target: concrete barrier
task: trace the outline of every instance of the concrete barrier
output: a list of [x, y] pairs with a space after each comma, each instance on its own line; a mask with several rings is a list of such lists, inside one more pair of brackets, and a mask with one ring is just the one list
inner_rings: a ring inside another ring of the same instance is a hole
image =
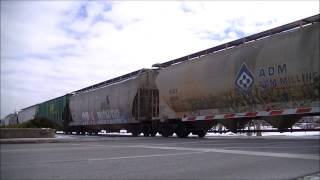
[[19, 138], [53, 138], [55, 135], [55, 129], [45, 128], [6, 128], [0, 128], [0, 139]]

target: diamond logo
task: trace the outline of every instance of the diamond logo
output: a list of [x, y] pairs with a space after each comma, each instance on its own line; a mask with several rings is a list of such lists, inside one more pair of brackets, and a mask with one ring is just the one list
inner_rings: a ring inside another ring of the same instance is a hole
[[236, 79], [236, 85], [240, 90], [245, 92], [249, 91], [253, 84], [254, 80], [254, 79], [251, 72], [250, 72], [245, 63], [243, 63], [239, 72]]

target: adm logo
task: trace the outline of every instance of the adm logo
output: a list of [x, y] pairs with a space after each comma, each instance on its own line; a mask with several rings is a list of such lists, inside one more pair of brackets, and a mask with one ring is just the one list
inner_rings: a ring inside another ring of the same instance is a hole
[[254, 82], [254, 79], [251, 72], [250, 71], [247, 67], [245, 63], [243, 63], [240, 69], [240, 70], [237, 75], [235, 85], [236, 83], [236, 85], [240, 91], [247, 93], [251, 88]]

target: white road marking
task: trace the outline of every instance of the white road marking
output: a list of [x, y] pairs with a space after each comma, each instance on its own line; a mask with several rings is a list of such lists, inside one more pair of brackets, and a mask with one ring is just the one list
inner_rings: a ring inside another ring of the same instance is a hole
[[87, 159], [90, 161], [95, 161], [112, 160], [129, 159], [143, 158], [156, 157], [174, 156], [182, 155], [199, 154], [206, 153], [210, 151], [197, 151], [195, 152], [178, 153], [162, 154], [154, 154], [148, 155], [132, 156], [123, 156], [117, 157], [103, 158]]
[[191, 152], [185, 152], [175, 153], [157, 154], [144, 155], [134, 156], [126, 156], [114, 157], [100, 158], [82, 159], [61, 160], [50, 161], [34, 162], [28, 162], [10, 163], [2, 163], [2, 165], [9, 166], [24, 166], [27, 164], [35, 164], [33, 165], [40, 164], [49, 164], [54, 163], [52, 164], [61, 163], [67, 163], [86, 161], [90, 162], [91, 161], [98, 161], [115, 160], [128, 159], [147, 158], [158, 157], [175, 156], [188, 155], [195, 154], [199, 154], [208, 153], [205, 151], [195, 151]]
[[235, 149], [239, 148], [254, 149], [301, 149], [310, 148], [310, 149], [314, 148], [318, 149], [320, 147], [318, 146], [299, 146], [301, 147], [297, 146], [299, 147], [285, 146], [280, 146], [272, 147], [264, 146], [258, 147], [242, 146], [224, 146], [226, 147], [222, 147], [227, 149], [230, 148]]
[[242, 155], [261, 156], [271, 157], [288, 158], [298, 159], [315, 160], [320, 160], [320, 155], [302, 154], [281, 153], [267, 152], [247, 151], [241, 150], [230, 150], [224, 149], [204, 148], [196, 148], [178, 147], [174, 147], [154, 146], [136, 146], [134, 147], [148, 148], [155, 149], [174, 150], [191, 151], [195, 151], [212, 152], [219, 153], [238, 154]]
[[[249, 143], [247, 142], [241, 142], [223, 143], [215, 141], [211, 141], [212, 139], [209, 140], [205, 139], [203, 140], [194, 141], [182, 142], [175, 142], [159, 143], [151, 144], [155, 146], [156, 146], [160, 145], [158, 146], [174, 145], [189, 144], [206, 145], [210, 146], [214, 145], [215, 146], [230, 145], [230, 144], [234, 145], [237, 144], [242, 145], [240, 144], [246, 145]], [[273, 145], [278, 145], [278, 144], [282, 145], [287, 143], [290, 144], [295, 144], [298, 142], [292, 141], [280, 141], [276, 142], [266, 142], [268, 143], [264, 144], [263, 143], [264, 142], [259, 142], [260, 144], [259, 145], [263, 144], [263, 145], [268, 145], [266, 146]]]
[[18, 149], [4, 149], [6, 150], [1, 149], [1, 153], [19, 152], [25, 152], [25, 151], [29, 152], [46, 151], [54, 151], [77, 150], [81, 151], [82, 150], [94, 149], [109, 148], [126, 148], [129, 146], [124, 146], [106, 145], [86, 145], [82, 144], [84, 145], [77, 147], [76, 146], [72, 147], [62, 147], [44, 148], [36, 148]]
[[317, 174], [314, 174], [302, 177], [298, 178], [298, 180], [320, 180], [320, 173], [315, 173]]

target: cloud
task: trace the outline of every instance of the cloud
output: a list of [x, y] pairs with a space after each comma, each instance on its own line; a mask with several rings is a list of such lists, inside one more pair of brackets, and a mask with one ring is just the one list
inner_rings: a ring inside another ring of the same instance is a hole
[[229, 41], [303, 18], [319, 13], [319, 1], [239, 1], [199, 1], [185, 1], [181, 2], [173, 1], [154, 1], [150, 2], [138, 1], [33, 1], [1, 1], [1, 117], [20, 109], [111, 78], [142, 68], [150, 68], [152, 64], [167, 61]]

